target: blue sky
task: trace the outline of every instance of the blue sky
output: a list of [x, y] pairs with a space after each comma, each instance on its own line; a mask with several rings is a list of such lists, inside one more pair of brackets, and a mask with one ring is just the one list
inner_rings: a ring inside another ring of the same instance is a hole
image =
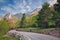
[[37, 8], [41, 8], [43, 3], [46, 2], [47, 2], [51, 5], [55, 4], [57, 0], [0, 0], [0, 15], [1, 15], [5, 14], [9, 12], [13, 14], [13, 15], [19, 13], [21, 13], [26, 12], [24, 13], [30, 12]]

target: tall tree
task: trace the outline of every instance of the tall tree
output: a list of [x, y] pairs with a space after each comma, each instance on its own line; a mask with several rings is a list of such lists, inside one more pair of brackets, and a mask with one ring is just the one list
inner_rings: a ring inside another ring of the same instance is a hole
[[51, 19], [53, 15], [53, 12], [52, 14], [50, 7], [49, 9], [49, 4], [48, 3], [44, 3], [41, 10], [39, 12], [38, 17], [37, 21], [38, 19], [38, 25], [39, 27], [48, 28], [48, 25], [50, 24], [48, 24]]
[[55, 17], [54, 17], [56, 22], [56, 26], [59, 27], [60, 25], [60, 0], [57, 0], [57, 4], [54, 5], [54, 8], [57, 13]]
[[26, 15], [25, 16], [25, 12], [22, 16], [20, 24], [20, 27], [24, 27]]
[[55, 12], [56, 11], [60, 13], [60, 0], [57, 0], [57, 4], [54, 5]]

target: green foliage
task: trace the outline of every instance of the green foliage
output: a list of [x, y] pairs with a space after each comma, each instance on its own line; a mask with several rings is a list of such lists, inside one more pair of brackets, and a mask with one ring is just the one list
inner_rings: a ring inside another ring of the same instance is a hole
[[[51, 9], [49, 6], [49, 4], [48, 3], [45, 3], [42, 5], [42, 9], [40, 10], [37, 15], [35, 15], [34, 16], [32, 15], [32, 16], [28, 17], [25, 16], [25, 14], [23, 14], [22, 18], [21, 18], [21, 21], [20, 21], [20, 27], [40, 27], [40, 28], [53, 28], [53, 27], [55, 28], [55, 27], [57, 27], [58, 24], [60, 26], [60, 13], [58, 12], [60, 10], [60, 6], [59, 7], [57, 7], [58, 5], [55, 4], [56, 6], [55, 6], [55, 9], [58, 9], [57, 12]], [[60, 1], [58, 1], [58, 4]], [[60, 4], [59, 5], [60, 5]]]
[[16, 27], [19, 27], [20, 25], [21, 20], [17, 20], [16, 25]]
[[41, 30], [60, 30], [60, 28], [55, 29], [57, 28], [37, 28], [39, 27], [35, 28], [36, 27], [32, 28], [18, 28], [18, 30], [28, 31], [32, 32], [30, 31]]
[[32, 20], [31, 25], [32, 23], [32, 27], [38, 27], [37, 21], [36, 18], [37, 20], [37, 15], [33, 16], [32, 15]]
[[59, 27], [60, 27], [60, 0], [57, 0], [57, 3], [59, 4], [55, 4], [54, 7], [55, 11], [57, 12], [54, 18], [56, 22], [56, 26]]
[[59, 12], [60, 14], [60, 0], [57, 0], [58, 4], [53, 5], [56, 7], [54, 7], [55, 11]]
[[45, 27], [46, 25], [44, 24], [48, 23], [44, 20], [48, 20], [47, 19], [49, 15], [50, 17], [48, 9], [49, 11], [50, 9], [49, 8], [49, 4], [48, 3], [44, 3], [44, 5], [43, 5], [41, 10], [39, 12], [37, 22], [38, 22], [38, 26], [41, 27]]
[[38, 26], [42, 28], [49, 28], [52, 24], [54, 27], [55, 23], [55, 22], [52, 18], [56, 15], [55, 11], [51, 10], [48, 3], [44, 3], [44, 5], [43, 5], [41, 10], [39, 12], [37, 20]]
[[9, 25], [7, 21], [3, 19], [3, 20], [0, 21], [0, 35], [2, 35], [6, 34], [6, 33], [9, 29]]
[[20, 27], [24, 27], [25, 25], [25, 17], [26, 19], [25, 12], [22, 16], [20, 24]]
[[0, 40], [19, 40], [13, 37], [0, 37]]
[[26, 24], [25, 22], [26, 27], [37, 27], [37, 22], [36, 18], [37, 20], [37, 15], [33, 15], [31, 16], [26, 18]]

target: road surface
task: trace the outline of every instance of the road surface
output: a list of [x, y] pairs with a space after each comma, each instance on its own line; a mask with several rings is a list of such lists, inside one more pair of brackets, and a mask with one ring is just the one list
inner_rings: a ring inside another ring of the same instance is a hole
[[24, 36], [25, 40], [60, 40], [60, 38], [55, 37], [48, 35], [41, 34], [29, 32], [25, 32], [12, 30], [8, 32], [10, 33], [10, 34], [15, 32], [16, 33]]

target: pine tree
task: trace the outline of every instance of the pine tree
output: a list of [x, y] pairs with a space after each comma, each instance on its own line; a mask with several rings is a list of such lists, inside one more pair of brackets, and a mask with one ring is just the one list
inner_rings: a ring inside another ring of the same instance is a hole
[[25, 21], [25, 16], [26, 18], [25, 14], [25, 12], [22, 16], [20, 24], [20, 27], [24, 27]]
[[60, 0], [57, 0], [57, 4], [54, 5], [55, 12], [56, 11], [60, 13]]
[[56, 27], [60, 27], [60, 0], [57, 0], [57, 4], [54, 5], [54, 8], [57, 13], [55, 18], [56, 22]]

